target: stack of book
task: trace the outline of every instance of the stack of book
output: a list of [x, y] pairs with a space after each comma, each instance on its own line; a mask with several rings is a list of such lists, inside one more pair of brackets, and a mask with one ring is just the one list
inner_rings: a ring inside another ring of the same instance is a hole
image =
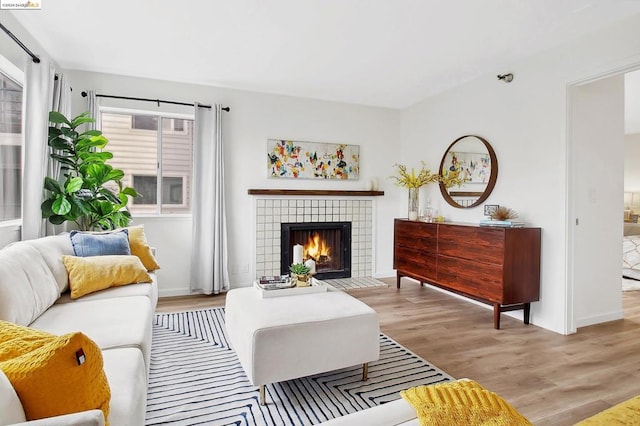
[[292, 283], [289, 275], [283, 275], [281, 276], [263, 276], [257, 281], [257, 285], [261, 288], [267, 290], [279, 289], [288, 288], [292, 287]]
[[481, 226], [505, 227], [522, 227], [525, 225], [524, 222], [515, 221], [511, 220], [492, 220], [488, 219], [486, 220], [481, 220], [479, 224]]

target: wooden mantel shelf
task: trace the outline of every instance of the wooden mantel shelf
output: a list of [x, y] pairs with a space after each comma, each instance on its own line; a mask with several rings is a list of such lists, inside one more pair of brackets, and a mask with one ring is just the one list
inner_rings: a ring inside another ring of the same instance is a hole
[[260, 195], [283, 196], [384, 196], [384, 191], [354, 190], [305, 190], [283, 189], [248, 189], [248, 195]]

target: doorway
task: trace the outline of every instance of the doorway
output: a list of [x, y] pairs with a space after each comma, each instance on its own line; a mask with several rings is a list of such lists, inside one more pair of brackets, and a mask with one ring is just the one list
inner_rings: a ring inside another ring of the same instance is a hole
[[622, 293], [620, 284], [622, 251], [622, 217], [624, 181], [624, 73], [619, 73], [608, 77], [569, 87], [568, 199], [568, 299], [567, 332], [575, 332], [579, 327], [622, 318]]

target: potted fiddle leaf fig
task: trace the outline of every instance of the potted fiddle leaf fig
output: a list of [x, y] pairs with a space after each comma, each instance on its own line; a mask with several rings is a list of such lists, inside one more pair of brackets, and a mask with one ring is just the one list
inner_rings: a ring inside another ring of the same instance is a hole
[[134, 188], [122, 186], [124, 172], [109, 165], [107, 161], [113, 158], [113, 154], [104, 150], [108, 142], [100, 130], [89, 130], [82, 132], [77, 127], [95, 120], [86, 112], [72, 119], [67, 119], [63, 114], [53, 111], [49, 115], [49, 120], [53, 125], [49, 127], [48, 144], [53, 150], [50, 157], [61, 165], [62, 176], [64, 180], [59, 181], [45, 176], [44, 188], [48, 193], [48, 197], [41, 205], [42, 216], [52, 223], [58, 225], [68, 221], [75, 222], [80, 230], [105, 230], [128, 226], [131, 216], [126, 207], [130, 197], [140, 196]]

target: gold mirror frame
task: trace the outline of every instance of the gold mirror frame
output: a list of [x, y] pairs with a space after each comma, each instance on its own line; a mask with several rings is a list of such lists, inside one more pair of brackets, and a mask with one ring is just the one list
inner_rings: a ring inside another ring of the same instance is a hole
[[[443, 174], [443, 169], [448, 154], [457, 143], [466, 138], [476, 138], [484, 145], [490, 158], [491, 172], [490, 176], [485, 188], [482, 192], [459, 191], [455, 191], [456, 187], [446, 188], [443, 182], [439, 184], [441, 194], [448, 204], [456, 208], [472, 208], [481, 205], [488, 197], [491, 193], [496, 183], [498, 172], [498, 165], [496, 155], [492, 147], [486, 139], [476, 135], [464, 135], [453, 141], [446, 150], [442, 158], [439, 169], [440, 176]], [[465, 206], [460, 204], [453, 198], [457, 196], [476, 197], [478, 198], [470, 204]]]

